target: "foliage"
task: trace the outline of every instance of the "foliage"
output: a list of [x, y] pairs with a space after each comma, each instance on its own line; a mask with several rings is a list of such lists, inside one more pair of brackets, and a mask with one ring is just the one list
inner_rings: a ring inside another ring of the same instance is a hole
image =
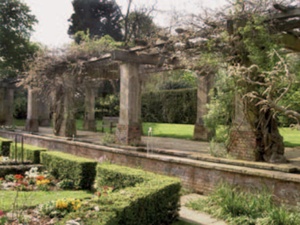
[[177, 90], [171, 90], [156, 92], [144, 93], [142, 96], [142, 115], [143, 121], [148, 122], [178, 123], [187, 124], [194, 124], [196, 120], [197, 108], [197, 89], [179, 89]]
[[[23, 144], [23, 152], [22, 151], [22, 144], [13, 142], [10, 146], [10, 156], [12, 159], [16, 159], [19, 161], [23, 158], [23, 160], [28, 161], [30, 161], [35, 164], [39, 164], [40, 162], [40, 156], [41, 152], [43, 152], [47, 150], [44, 148], [39, 147], [25, 144]], [[23, 155], [21, 154], [23, 153]]]
[[34, 25], [37, 21], [35, 17], [31, 13], [30, 9], [26, 4], [19, 0], [2, 0], [0, 3], [0, 50], [0, 73], [3, 78], [15, 76], [24, 69], [23, 64], [27, 59], [32, 57], [37, 48], [35, 44], [30, 43], [29, 39]]
[[0, 138], [0, 156], [8, 157], [9, 155], [10, 146], [12, 142], [11, 140], [3, 138]]
[[[114, 191], [104, 197], [97, 198], [93, 201], [89, 201], [88, 205], [83, 205], [79, 211], [68, 215], [62, 220], [60, 224], [64, 224], [67, 220], [80, 217], [85, 224], [122, 224], [127, 225], [150, 224], [171, 224], [176, 219], [178, 215], [180, 183], [178, 179], [154, 174], [140, 170], [130, 168], [121, 166], [106, 164], [102, 164], [97, 167], [97, 179], [99, 183], [110, 183], [110, 185], [108, 186], [119, 187], [126, 185], [131, 186], [119, 191]], [[105, 175], [102, 174], [104, 171]]]
[[27, 117], [27, 91], [23, 89], [19, 88], [14, 91], [14, 118], [19, 119], [26, 119]]
[[116, 142], [115, 137], [115, 135], [113, 134], [109, 134], [111, 133], [106, 132], [102, 138], [102, 142], [104, 145], [108, 144], [112, 144]]
[[126, 187], [132, 187], [139, 183], [141, 183], [145, 180], [145, 176], [146, 172], [139, 170], [127, 168], [124, 171], [124, 168], [116, 165], [110, 164], [105, 164], [101, 165], [97, 166], [96, 184], [97, 188], [105, 185], [114, 187], [114, 189], [122, 189]]
[[[220, 124], [224, 126], [224, 120], [229, 118], [229, 122], [234, 124], [233, 129], [238, 129], [245, 124], [250, 125], [250, 129], [256, 134], [259, 147], [256, 160], [285, 162], [283, 141], [278, 129], [278, 122], [276, 116], [276, 111], [280, 111], [284, 114], [293, 115], [284, 108], [277, 105], [290, 88], [293, 79], [285, 62], [284, 52], [282, 50], [283, 44], [279, 42], [281, 32], [285, 31], [282, 25], [288, 22], [284, 20], [280, 21], [281, 25], [275, 20], [270, 21], [269, 17], [278, 12], [274, 12], [273, 2], [269, 1], [247, 0], [237, 1], [233, 4], [226, 11], [217, 14], [213, 17], [202, 19], [205, 25], [206, 38], [210, 41], [206, 41], [206, 47], [208, 51], [212, 51], [216, 54], [222, 55], [221, 60], [227, 63], [227, 77], [224, 89], [226, 90], [228, 82], [231, 91], [223, 95], [216, 95], [216, 99], [212, 99], [220, 105], [210, 105], [210, 111], [206, 121], [209, 126], [216, 127], [219, 121], [212, 118], [219, 118], [216, 112], [229, 112]], [[230, 104], [223, 104], [224, 97]], [[217, 87], [222, 94], [223, 83], [221, 88]], [[238, 119], [233, 121], [233, 116]], [[235, 115], [231, 112], [235, 111]], [[231, 139], [226, 139], [230, 142]]]
[[[121, 27], [120, 22], [121, 14], [117, 5], [115, 1], [107, 0], [100, 1], [94, 0], [73, 0], [72, 5], [73, 3], [74, 12], [69, 20], [71, 23], [68, 32], [69, 35], [74, 35], [79, 31], [83, 31], [84, 33], [89, 34], [89, 37], [93, 39], [94, 37], [100, 38], [106, 35], [110, 35], [113, 39], [117, 41], [121, 41], [122, 39]], [[80, 44], [81, 41], [80, 36], [75, 36], [75, 41]]]
[[234, 83], [232, 79], [227, 75], [226, 71], [220, 70], [216, 75], [214, 88], [210, 92], [210, 103], [207, 105], [208, 109], [208, 113], [204, 117], [205, 126], [206, 126], [212, 130], [218, 130], [219, 125], [223, 125], [224, 129], [214, 138], [217, 142], [225, 142], [228, 138], [233, 116], [234, 116], [234, 97], [236, 88]]
[[263, 225], [272, 224], [284, 224], [295, 225], [300, 223], [300, 214], [293, 210], [289, 210], [282, 206], [280, 207], [276, 205], [272, 199], [272, 195], [267, 192], [267, 190], [257, 190], [249, 193], [241, 190], [237, 187], [226, 184], [222, 184], [206, 199], [198, 200], [188, 203], [188, 206], [195, 210], [199, 210], [203, 212], [206, 212], [218, 218], [224, 219], [229, 224], [239, 224], [244, 225], [259, 224]]
[[149, 37], [155, 32], [156, 28], [155, 23], [154, 25], [153, 18], [149, 15], [151, 11], [147, 13], [146, 9], [140, 9], [142, 10], [137, 10], [132, 12], [128, 15], [127, 22], [127, 32], [128, 32], [126, 37], [124, 37], [125, 41], [127, 42], [131, 40], [131, 42], [142, 40]]
[[196, 88], [197, 86], [197, 77], [194, 72], [181, 70], [175, 70], [177, 71], [167, 72], [163, 73], [153, 74], [148, 78], [147, 79], [143, 88], [143, 92], [153, 92], [157, 91], [175, 89], [179, 89]]
[[51, 217], [63, 217], [67, 215], [68, 213], [76, 211], [81, 207], [81, 200], [73, 198], [62, 198], [64, 199], [59, 199], [55, 201], [51, 201], [47, 203], [43, 204], [42, 203], [39, 207], [39, 210], [42, 214], [47, 215]]
[[119, 114], [120, 102], [120, 98], [119, 94], [109, 94], [104, 97], [98, 98], [98, 100], [96, 104], [96, 111], [95, 109], [98, 118], [102, 118], [104, 116], [118, 116]]
[[60, 180], [68, 179], [73, 181], [75, 188], [87, 189], [91, 189], [92, 185], [94, 181], [96, 170], [96, 163], [95, 161], [72, 155], [60, 152], [52, 151], [50, 152], [42, 152], [41, 157], [41, 163], [44, 165], [51, 175]]

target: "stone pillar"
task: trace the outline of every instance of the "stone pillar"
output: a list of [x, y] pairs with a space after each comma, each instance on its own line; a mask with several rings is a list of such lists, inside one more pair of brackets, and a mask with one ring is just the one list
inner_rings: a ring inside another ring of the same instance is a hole
[[47, 102], [46, 99], [38, 99], [38, 108], [39, 118], [38, 116], [39, 122], [39, 126], [44, 127], [49, 127], [51, 125], [50, 110], [50, 103]]
[[207, 114], [208, 110], [207, 109], [207, 105], [209, 102], [209, 92], [211, 88], [213, 85], [214, 79], [214, 75], [207, 75], [203, 76], [198, 76], [197, 83], [198, 83], [197, 96], [197, 120], [194, 127], [194, 134], [193, 138], [196, 140], [209, 141], [213, 134], [213, 131], [209, 130], [206, 126], [205, 128], [203, 117]]
[[85, 113], [84, 117], [83, 126], [84, 130], [92, 131], [96, 131], [95, 111], [95, 104], [96, 90], [93, 86], [92, 84], [87, 82], [85, 85]]
[[63, 86], [57, 88], [55, 93], [52, 97], [54, 106], [53, 120], [54, 134], [60, 136], [67, 137], [71, 137], [76, 136], [76, 132], [75, 109], [74, 102], [76, 78], [75, 76], [64, 74], [62, 78]]
[[232, 128], [230, 132], [230, 140], [229, 144], [227, 148], [229, 155], [237, 159], [252, 161], [257, 161], [259, 157], [258, 151], [258, 146], [255, 134], [250, 125], [247, 121], [244, 111], [244, 106], [242, 98], [239, 94], [235, 94], [235, 112], [233, 120], [233, 124]]
[[27, 117], [26, 121], [25, 130], [31, 132], [37, 132], [39, 131], [39, 127], [38, 116], [39, 115], [38, 110], [38, 95], [37, 91], [31, 88], [28, 88], [27, 111]]
[[125, 63], [120, 66], [120, 109], [119, 122], [117, 126], [116, 135], [116, 141], [121, 144], [132, 145], [136, 145], [140, 144], [141, 140], [141, 132], [142, 134], [141, 125], [141, 84], [139, 74], [139, 64], [131, 63]]
[[14, 91], [13, 87], [9, 87], [7, 83], [6, 85], [4, 82], [0, 88], [0, 125], [13, 125], [13, 117], [14, 105], [13, 107], [14, 99]]

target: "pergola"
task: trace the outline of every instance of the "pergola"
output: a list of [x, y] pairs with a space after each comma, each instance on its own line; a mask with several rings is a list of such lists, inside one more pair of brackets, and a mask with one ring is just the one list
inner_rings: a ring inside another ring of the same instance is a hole
[[[208, 93], [213, 84], [214, 76], [214, 71], [203, 71], [197, 63], [201, 55], [201, 50], [206, 40], [204, 34], [200, 32], [192, 32], [181, 29], [177, 29], [177, 35], [159, 35], [154, 39], [149, 40], [145, 45], [136, 46], [132, 48], [115, 50], [107, 54], [84, 61], [84, 65], [92, 76], [87, 79], [85, 85], [86, 101], [85, 99], [86, 111], [86, 129], [95, 130], [94, 104], [95, 94], [95, 79], [120, 79], [121, 89], [119, 122], [117, 126], [116, 137], [117, 142], [124, 144], [139, 144], [141, 140], [141, 86], [142, 78], [145, 74], [167, 70], [180, 69], [188, 69], [196, 71], [198, 76], [197, 115], [197, 121], [195, 121], [195, 127], [194, 138], [201, 140], [209, 140], [210, 136], [209, 130], [204, 126], [203, 117], [207, 112], [206, 105], [209, 100]], [[282, 34], [282, 41], [286, 47], [296, 51], [300, 51], [300, 42], [299, 35], [296, 28], [300, 28], [300, 8], [282, 8], [278, 7], [279, 13], [273, 15], [270, 19], [279, 27]], [[38, 119], [40, 114], [37, 107], [39, 103], [35, 101], [37, 93], [29, 89], [28, 94], [28, 112], [26, 130], [32, 132], [38, 131]], [[70, 115], [62, 118], [62, 123], [69, 124], [74, 124], [74, 115]], [[236, 103], [236, 119], [241, 118], [242, 106]], [[67, 136], [76, 135], [65, 130], [61, 130], [56, 135]], [[3, 118], [6, 116], [0, 114], [2, 124], [7, 124], [9, 120]], [[64, 107], [71, 112], [71, 105], [65, 103]], [[230, 34], [231, 26], [234, 22], [229, 21], [228, 26], [228, 31]], [[70, 92], [65, 98], [73, 98], [74, 92]], [[1, 91], [8, 90], [7, 87], [1, 86]], [[72, 79], [65, 78], [65, 82], [72, 82]]]

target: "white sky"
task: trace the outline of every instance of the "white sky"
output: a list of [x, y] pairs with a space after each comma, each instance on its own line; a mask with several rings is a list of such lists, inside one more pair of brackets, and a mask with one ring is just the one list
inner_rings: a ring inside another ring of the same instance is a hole
[[[64, 44], [69, 43], [71, 40], [67, 33], [69, 25], [68, 20], [73, 12], [72, 0], [23, 0], [30, 8], [32, 12], [37, 18], [39, 22], [35, 27], [35, 32], [33, 33], [32, 40], [46, 45], [50, 47], [60, 47]], [[142, 5], [147, 6], [152, 5], [157, 2], [156, 8], [163, 14], [157, 13], [154, 19], [155, 23], [161, 25], [165, 24], [170, 25], [170, 15], [175, 11], [180, 11], [180, 13], [193, 13], [197, 14], [201, 9], [203, 7], [215, 8], [224, 4], [225, 0], [151, 0], [133, 0], [133, 9]], [[127, 0], [116, 0], [119, 5], [125, 10], [127, 6]]]

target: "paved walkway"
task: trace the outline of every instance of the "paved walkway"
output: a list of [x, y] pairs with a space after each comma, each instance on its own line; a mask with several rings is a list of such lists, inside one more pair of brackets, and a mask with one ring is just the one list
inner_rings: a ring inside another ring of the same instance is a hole
[[227, 224], [223, 221], [216, 219], [205, 213], [200, 212], [196, 211], [190, 209], [185, 206], [188, 202], [196, 200], [201, 198], [205, 198], [203, 196], [196, 194], [191, 194], [183, 196], [182, 196], [180, 200], [181, 202], [181, 208], [179, 214], [179, 216], [180, 220], [198, 225], [225, 225]]

